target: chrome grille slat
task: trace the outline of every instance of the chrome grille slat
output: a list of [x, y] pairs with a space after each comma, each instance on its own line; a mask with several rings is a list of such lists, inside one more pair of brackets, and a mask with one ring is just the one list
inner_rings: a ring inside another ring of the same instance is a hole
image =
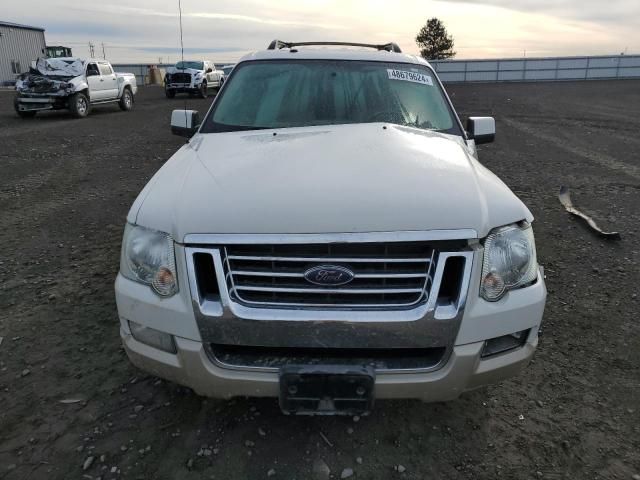
[[239, 290], [248, 291], [283, 293], [299, 293], [322, 294], [330, 293], [349, 294], [390, 294], [413, 293], [423, 293], [423, 288], [409, 289], [395, 289], [391, 288], [385, 289], [363, 289], [345, 288], [341, 289], [315, 288], [296, 288], [274, 287], [235, 286], [233, 290], [235, 291]]
[[[246, 306], [260, 308], [313, 308], [384, 309], [411, 308], [427, 302], [433, 281], [436, 261], [436, 250], [424, 242], [381, 242], [358, 245], [334, 243], [299, 245], [229, 245], [220, 248], [225, 280], [231, 299]], [[346, 267], [353, 271], [354, 277], [348, 284], [337, 286], [318, 286], [305, 280], [305, 272], [310, 268], [323, 265], [332, 265]]]
[[[233, 275], [252, 276], [275, 277], [304, 278], [304, 273], [278, 272], [248, 271], [232, 270], [227, 273]], [[424, 278], [428, 275], [425, 273], [411, 273], [389, 274], [382, 273], [378, 274], [355, 274], [354, 278], [366, 279], [383, 278]]]
[[364, 263], [369, 262], [374, 263], [378, 262], [383, 263], [412, 263], [429, 262], [431, 258], [369, 258], [365, 257], [355, 258], [312, 257], [294, 257], [268, 256], [248, 256], [230, 255], [226, 258], [233, 260], [269, 261], [270, 262], [278, 261], [299, 262], [315, 262], [320, 263], [324, 262], [339, 263]]

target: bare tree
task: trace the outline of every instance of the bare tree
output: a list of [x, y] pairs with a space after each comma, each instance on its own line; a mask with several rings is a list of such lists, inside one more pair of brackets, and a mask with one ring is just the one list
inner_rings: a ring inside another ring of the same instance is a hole
[[453, 49], [454, 43], [452, 36], [448, 35], [447, 31], [443, 24], [439, 19], [434, 17], [428, 20], [424, 26], [420, 30], [416, 38], [416, 42], [420, 49], [420, 53], [423, 58], [437, 60], [454, 57], [456, 53]]

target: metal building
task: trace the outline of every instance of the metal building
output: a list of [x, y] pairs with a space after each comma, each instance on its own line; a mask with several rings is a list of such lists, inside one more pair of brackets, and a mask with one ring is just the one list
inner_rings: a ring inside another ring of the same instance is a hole
[[28, 70], [32, 61], [43, 55], [45, 47], [45, 37], [43, 28], [17, 24], [13, 23], [0, 21], [0, 85], [13, 84], [17, 74], [22, 73]]

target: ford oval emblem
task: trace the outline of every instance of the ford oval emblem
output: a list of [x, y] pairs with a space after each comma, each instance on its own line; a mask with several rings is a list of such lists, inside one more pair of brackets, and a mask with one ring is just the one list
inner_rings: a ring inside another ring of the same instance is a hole
[[345, 267], [332, 265], [320, 265], [308, 269], [304, 274], [304, 278], [311, 283], [323, 286], [337, 286], [344, 285], [352, 281], [355, 277], [355, 273]]

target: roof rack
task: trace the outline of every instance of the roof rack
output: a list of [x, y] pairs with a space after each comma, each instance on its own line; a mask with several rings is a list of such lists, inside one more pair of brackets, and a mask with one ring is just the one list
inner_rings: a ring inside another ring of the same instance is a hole
[[268, 47], [268, 50], [275, 50], [285, 48], [292, 48], [298, 46], [314, 46], [318, 45], [343, 46], [351, 46], [371, 48], [381, 51], [387, 51], [397, 53], [403, 53], [397, 44], [392, 42], [385, 44], [370, 44], [346, 42], [325, 42], [321, 41], [315, 42], [286, 42], [278, 40], [273, 40]]

